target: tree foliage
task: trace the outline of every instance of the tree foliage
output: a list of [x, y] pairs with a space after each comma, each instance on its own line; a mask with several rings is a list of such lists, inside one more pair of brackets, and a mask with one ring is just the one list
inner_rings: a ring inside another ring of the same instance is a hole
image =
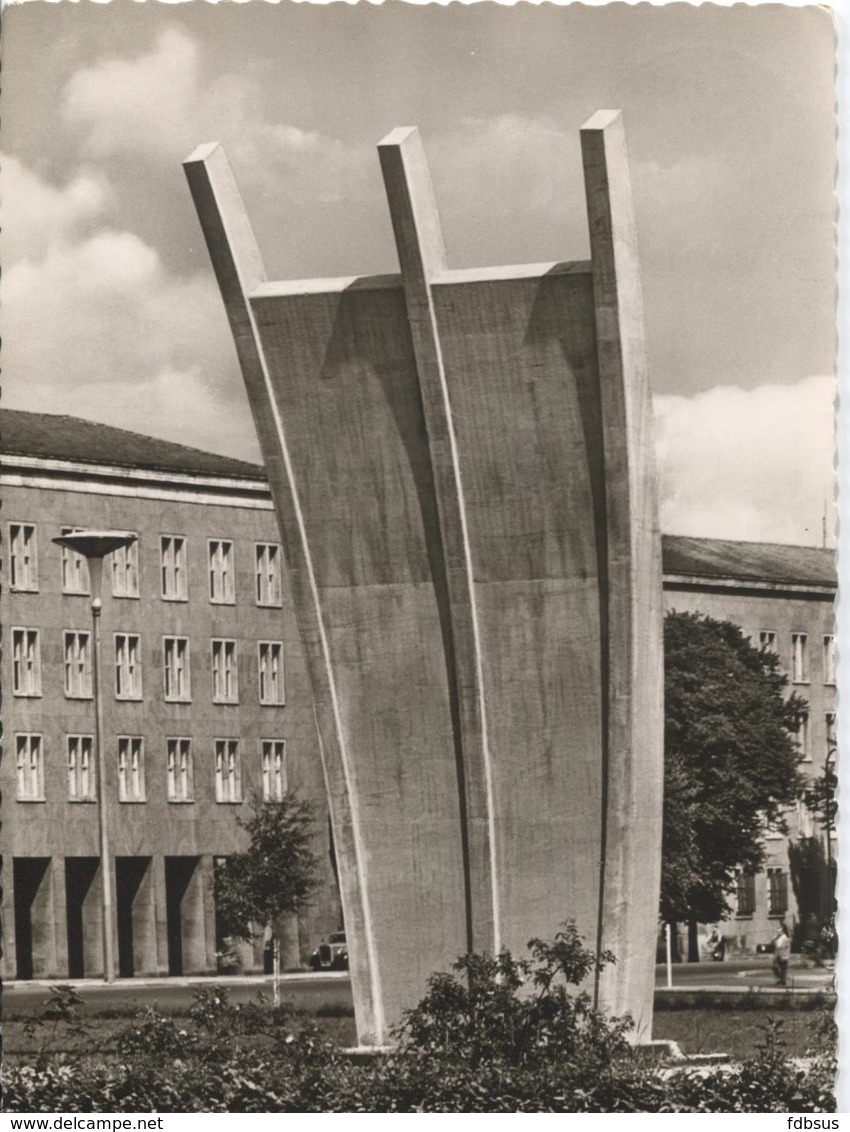
[[255, 926], [269, 927], [280, 914], [297, 911], [309, 898], [318, 883], [318, 861], [311, 848], [313, 817], [312, 806], [287, 792], [281, 802], [262, 802], [254, 798], [250, 817], [236, 819], [251, 839], [245, 852], [225, 859], [215, 872], [215, 897], [217, 909], [226, 927], [226, 934], [246, 940], [252, 938]]
[[786, 830], [782, 811], [802, 793], [803, 784], [798, 770], [799, 752], [795, 739], [807, 705], [796, 693], [785, 697], [787, 680], [773, 651], [755, 648], [735, 624], [695, 614], [671, 612], [665, 619], [665, 783], [661, 915], [668, 922], [686, 921], [713, 922], [730, 911], [726, 898], [735, 885], [736, 869], [754, 872], [764, 860], [763, 837], [768, 830]]
[[838, 807], [836, 793], [838, 785], [838, 780], [834, 765], [826, 764], [818, 776], [812, 779], [803, 795], [804, 803], [821, 827], [828, 835], [834, 830]]
[[632, 1019], [610, 1020], [594, 1009], [588, 992], [570, 990], [615, 961], [612, 952], [605, 951], [598, 955], [586, 948], [573, 920], [563, 924], [551, 943], [535, 937], [528, 942], [531, 959], [517, 959], [504, 949], [497, 956], [470, 953], [453, 964], [454, 974], [441, 973], [431, 976], [428, 993], [415, 1008], [408, 1010], [394, 1035], [400, 1055], [428, 1054], [433, 1060], [437, 1078], [459, 1064], [474, 1069], [482, 1064], [531, 1065], [563, 1061], [575, 1065], [582, 1060], [597, 1069], [628, 1049], [625, 1036], [632, 1028]]

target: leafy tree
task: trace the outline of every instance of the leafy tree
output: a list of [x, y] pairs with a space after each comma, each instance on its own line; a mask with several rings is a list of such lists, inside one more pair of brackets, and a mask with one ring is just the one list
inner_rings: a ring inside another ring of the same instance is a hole
[[834, 765], [827, 763], [819, 775], [812, 780], [803, 795], [804, 803], [828, 836], [834, 830], [838, 807], [836, 795], [838, 780]]
[[695, 614], [672, 612], [665, 618], [665, 790], [662, 865], [661, 915], [667, 923], [689, 922], [689, 957], [696, 960], [696, 923], [720, 920], [730, 909], [726, 898], [735, 886], [736, 871], [755, 872], [764, 859], [763, 836], [769, 830], [786, 831], [783, 810], [800, 795], [804, 786], [797, 767], [800, 757], [795, 738], [807, 705], [796, 693], [785, 697], [786, 679], [772, 650], [755, 648], [735, 624]]
[[306, 903], [318, 884], [318, 861], [311, 848], [312, 839], [313, 811], [310, 804], [287, 792], [280, 802], [262, 802], [255, 798], [251, 802], [252, 812], [248, 818], [237, 817], [238, 823], [249, 836], [249, 845], [245, 852], [226, 858], [215, 872], [215, 905], [229, 935], [245, 940], [254, 938], [257, 927], [271, 930], [275, 967], [275, 1000], [278, 1000], [279, 944], [276, 923], [283, 913], [295, 913]]

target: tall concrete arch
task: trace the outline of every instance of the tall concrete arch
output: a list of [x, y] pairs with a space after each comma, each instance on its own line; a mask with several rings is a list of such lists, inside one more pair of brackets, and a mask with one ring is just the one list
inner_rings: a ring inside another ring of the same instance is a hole
[[469, 949], [523, 951], [530, 936], [549, 936], [569, 917], [590, 941], [618, 957], [592, 987], [600, 1007], [635, 1016], [639, 1037], [650, 1030], [659, 875], [663, 752], [660, 546], [637, 247], [621, 118], [617, 111], [599, 111], [581, 131], [592, 260], [456, 271], [448, 268], [424, 152], [415, 129], [395, 129], [378, 147], [402, 274], [288, 282], [269, 282], [224, 152], [217, 144], [199, 148], [184, 165], [230, 321], [274, 496], [310, 672], [349, 939], [358, 1034], [361, 1044], [384, 1044], [401, 1011], [421, 997], [428, 975]]

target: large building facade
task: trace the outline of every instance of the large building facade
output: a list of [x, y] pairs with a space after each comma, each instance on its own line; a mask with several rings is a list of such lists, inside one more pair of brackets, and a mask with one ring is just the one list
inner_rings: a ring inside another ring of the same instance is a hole
[[[837, 581], [833, 551], [826, 549], [666, 536], [663, 543], [665, 609], [703, 614], [739, 625], [755, 646], [774, 650], [788, 679], [788, 692], [796, 692], [809, 706], [798, 737], [801, 773], [809, 781], [818, 777], [835, 754], [836, 691], [834, 605]], [[832, 914], [835, 862], [835, 833], [824, 830], [801, 802], [787, 815], [788, 835], [774, 833], [767, 836], [765, 867], [756, 875], [739, 874], [733, 915], [721, 928], [731, 947], [749, 952], [773, 939], [781, 922], [793, 929], [795, 945], [814, 927]]]
[[[237, 822], [254, 796], [273, 800], [289, 787], [326, 809], [310, 699], [268, 487], [259, 467], [71, 418], [5, 411], [0, 415], [5, 583], [2, 596], [4, 713], [3, 820], [4, 971], [8, 977], [84, 977], [102, 973], [102, 901], [97, 796], [104, 789], [115, 874], [114, 950], [121, 976], [213, 972], [222, 940], [212, 895], [215, 858], [240, 850], [246, 839]], [[82, 528], [129, 530], [139, 537], [131, 549], [107, 557], [104, 571], [102, 629], [105, 783], [98, 784], [94, 746], [93, 649], [88, 572], [84, 561], [52, 542], [57, 535]], [[285, 961], [296, 965], [339, 920], [327, 821], [316, 822], [316, 850], [326, 874], [319, 894], [300, 922], [290, 924]], [[245, 965], [263, 960], [259, 943]]]
[[[290, 924], [284, 960], [294, 966], [341, 920], [330, 829], [311, 696], [268, 487], [262, 468], [88, 422], [5, 410], [1, 412], [4, 582], [0, 606], [3, 627], [4, 757], [2, 761], [4, 970], [6, 978], [76, 978], [101, 974], [102, 925], [89, 583], [84, 563], [52, 542], [55, 537], [77, 528], [127, 530], [139, 536], [133, 548], [107, 559], [102, 613], [105, 791], [116, 882], [114, 946], [120, 976], [213, 972], [222, 941], [212, 893], [215, 861], [245, 845], [237, 820], [253, 797], [275, 799], [288, 787], [315, 804], [315, 848], [325, 874], [318, 895], [303, 915]], [[803, 772], [815, 778], [834, 749], [835, 693], [833, 609], [836, 583], [832, 551], [668, 536], [663, 540], [665, 608], [696, 612], [739, 623], [753, 642], [776, 649], [793, 689], [809, 702], [808, 720], [800, 738]], [[765, 871], [739, 878], [735, 914], [722, 929], [732, 945], [747, 951], [771, 939], [781, 918], [794, 925], [829, 913], [832, 849], [803, 807], [789, 815], [790, 835], [768, 839]], [[263, 962], [259, 940], [245, 966]]]

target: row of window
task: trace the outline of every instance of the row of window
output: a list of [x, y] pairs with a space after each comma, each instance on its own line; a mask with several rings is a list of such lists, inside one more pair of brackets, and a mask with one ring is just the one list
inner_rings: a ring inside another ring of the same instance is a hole
[[[40, 696], [42, 692], [40, 630], [28, 628], [12, 628], [13, 694], [20, 696]], [[67, 698], [91, 698], [93, 694], [93, 671], [92, 638], [90, 631], [66, 630], [64, 634], [64, 691]], [[140, 634], [119, 631], [114, 633], [114, 691], [117, 699], [142, 699], [142, 663]], [[188, 637], [167, 636], [162, 638], [164, 696], [166, 701], [187, 702], [191, 699], [190, 641]], [[211, 652], [212, 700], [217, 703], [239, 703], [239, 689], [237, 641], [230, 639], [214, 639], [210, 641]], [[281, 705], [285, 702], [283, 656], [283, 644], [279, 641], [261, 641], [257, 643], [259, 701], [261, 705]]]
[[[44, 787], [45, 777], [43, 736], [35, 733], [15, 733], [17, 800], [38, 802], [45, 801]], [[92, 735], [66, 735], [67, 777], [68, 800], [78, 802], [96, 801], [96, 772]], [[146, 802], [144, 738], [136, 736], [118, 736], [116, 749], [118, 794], [119, 802], [138, 803]], [[176, 737], [165, 739], [166, 796], [169, 802], [189, 803], [194, 801], [194, 768], [192, 739]], [[222, 804], [242, 802], [242, 772], [240, 742], [234, 739], [216, 739], [214, 743], [215, 799]], [[281, 801], [287, 787], [286, 740], [262, 740], [260, 749], [263, 800]]]
[[[808, 634], [794, 631], [791, 635], [791, 654], [790, 676], [793, 683], [808, 683], [810, 679], [809, 674], [809, 659]], [[835, 636], [830, 634], [822, 637], [822, 661], [823, 679], [825, 684], [835, 684]], [[774, 652], [778, 652], [777, 633], [771, 630], [761, 630], [758, 635], [760, 647]]]
[[[782, 916], [788, 912], [788, 875], [780, 868], [767, 868], [767, 907], [768, 915]], [[736, 884], [737, 916], [752, 916], [756, 911], [756, 879], [755, 874], [738, 872]]]
[[[10, 521], [9, 526], [9, 578], [11, 591], [39, 592], [36, 524]], [[188, 539], [181, 535], [161, 535], [159, 548], [160, 596], [165, 600], [186, 601], [189, 595], [188, 566]], [[211, 602], [221, 604], [236, 604], [234, 540], [210, 538], [207, 542], [208, 597]], [[279, 607], [281, 603], [281, 549], [277, 543], [254, 543], [254, 596], [257, 605]], [[114, 597], [139, 598], [139, 540], [129, 546], [120, 548], [110, 554], [112, 593]], [[88, 594], [90, 590], [88, 566], [84, 557], [67, 547], [61, 547], [61, 590], [67, 594]], [[72, 533], [80, 528], [61, 527], [61, 535]]]

